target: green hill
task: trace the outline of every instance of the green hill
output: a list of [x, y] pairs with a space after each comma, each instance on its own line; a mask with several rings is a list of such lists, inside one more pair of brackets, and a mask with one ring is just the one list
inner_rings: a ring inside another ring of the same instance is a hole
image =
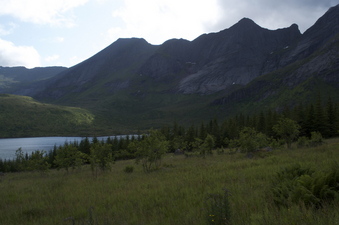
[[53, 105], [41, 103], [29, 97], [5, 94], [0, 94], [0, 137], [13, 137], [36, 136], [63, 135], [86, 135], [90, 127], [93, 126], [93, 122], [95, 118], [93, 114], [86, 110], [79, 108]]

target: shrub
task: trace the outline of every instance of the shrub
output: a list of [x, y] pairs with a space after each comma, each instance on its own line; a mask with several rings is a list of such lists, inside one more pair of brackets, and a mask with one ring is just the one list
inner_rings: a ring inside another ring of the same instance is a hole
[[159, 131], [151, 130], [149, 135], [142, 139], [144, 140], [131, 142], [129, 145], [129, 149], [130, 149], [135, 152], [136, 152], [136, 163], [142, 162], [141, 163], [145, 172], [150, 172], [156, 170], [160, 168], [161, 160], [162, 156], [168, 151], [168, 142], [163, 134], [162, 135]]
[[279, 206], [284, 206], [288, 207], [291, 204], [302, 204], [308, 207], [312, 207], [317, 208], [321, 207], [324, 203], [328, 203], [339, 200], [339, 164], [335, 162], [329, 171], [321, 172], [315, 172], [309, 168], [303, 168], [299, 165], [295, 165], [278, 172], [273, 180], [272, 185], [273, 201]]
[[[261, 148], [266, 147], [268, 144], [268, 139], [266, 135], [262, 133], [258, 132], [253, 128], [247, 127], [246, 127], [240, 132], [239, 136], [238, 143], [241, 151], [247, 153], [252, 153], [260, 149]], [[231, 146], [234, 145], [232, 142]]]
[[296, 121], [286, 118], [281, 118], [276, 125], [273, 126], [273, 131], [285, 141], [289, 150], [292, 146], [292, 143], [294, 139], [298, 137], [300, 128], [301, 128]]
[[134, 167], [132, 166], [126, 166], [124, 170], [124, 172], [128, 173], [132, 173], [134, 171]]
[[311, 145], [313, 147], [319, 146], [323, 144], [323, 138], [321, 133], [319, 132], [311, 132], [310, 146]]
[[298, 148], [302, 148], [308, 146], [309, 144], [309, 139], [305, 136], [301, 136], [303, 137], [299, 137], [297, 142], [297, 146]]

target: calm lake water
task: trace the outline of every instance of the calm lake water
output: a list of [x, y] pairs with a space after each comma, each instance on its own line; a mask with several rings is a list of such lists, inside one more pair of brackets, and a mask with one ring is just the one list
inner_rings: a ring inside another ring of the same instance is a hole
[[[15, 153], [17, 149], [22, 148], [22, 151], [29, 154], [34, 151], [39, 150], [43, 150], [48, 151], [53, 149], [55, 144], [57, 147], [65, 144], [65, 142], [72, 142], [76, 141], [80, 142], [85, 137], [36, 137], [32, 138], [10, 138], [0, 139], [0, 159], [15, 159]], [[107, 140], [108, 136], [104, 137], [98, 137], [98, 140]], [[125, 138], [127, 135], [120, 135], [122, 136], [117, 136], [117, 138]], [[110, 137], [114, 139], [114, 136]], [[91, 142], [92, 138], [89, 138]]]

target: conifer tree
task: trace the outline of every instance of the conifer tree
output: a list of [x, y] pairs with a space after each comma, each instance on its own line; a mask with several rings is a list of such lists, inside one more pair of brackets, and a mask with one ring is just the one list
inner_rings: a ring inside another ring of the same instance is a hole
[[327, 130], [328, 127], [325, 115], [322, 104], [321, 97], [319, 96], [316, 103], [315, 110], [315, 130], [313, 131], [317, 131], [321, 133], [322, 134], [326, 134], [328, 133]]
[[339, 130], [338, 125], [338, 113], [336, 110], [335, 106], [334, 106], [331, 98], [329, 98], [327, 103], [326, 112], [327, 117], [328, 133], [326, 134], [324, 134], [324, 136], [329, 137], [333, 137], [337, 135], [338, 135]]
[[315, 122], [316, 124], [315, 119], [315, 112], [313, 104], [311, 104], [308, 109], [308, 111], [306, 117], [305, 129], [306, 135], [310, 137], [311, 133], [311, 132], [316, 131]]
[[257, 129], [259, 132], [266, 133], [266, 119], [262, 110], [259, 115], [258, 123], [257, 125]]

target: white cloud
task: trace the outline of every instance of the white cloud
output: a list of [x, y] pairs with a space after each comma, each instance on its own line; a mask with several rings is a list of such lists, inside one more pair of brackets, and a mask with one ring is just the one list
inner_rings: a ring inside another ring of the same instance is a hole
[[1, 0], [0, 15], [10, 15], [23, 21], [28, 22], [39, 24], [46, 24], [57, 25], [70, 26], [74, 25], [73, 17], [72, 13], [68, 14], [73, 8], [80, 6], [86, 3], [88, 0], [31, 0]]
[[52, 62], [53, 62], [59, 59], [61, 57], [59, 55], [55, 54], [56, 55], [52, 55], [45, 58], [45, 61], [49, 63]]
[[204, 33], [216, 32], [228, 28], [236, 23], [243, 17], [247, 17], [252, 19], [261, 26], [270, 29], [275, 29], [287, 27], [296, 22], [302, 31], [312, 26], [317, 19], [325, 13], [328, 8], [336, 4], [336, 0], [288, 0], [284, 1], [270, 0], [165, 0], [124, 0], [124, 6], [113, 11], [113, 16], [116, 22], [122, 23], [122, 26], [115, 26], [108, 30], [108, 36], [110, 41], [114, 41], [118, 38], [142, 37], [152, 44], [160, 44], [165, 41], [172, 38], [183, 38], [191, 40]]
[[111, 39], [116, 39], [120, 37], [142, 37], [153, 44], [160, 44], [164, 41], [171, 38], [181, 38], [192, 39], [204, 32], [206, 26], [213, 26], [220, 19], [220, 13], [217, 0], [202, 1], [192, 0], [188, 0], [184, 1], [180, 0], [164, 0], [160, 1], [156, 0], [125, 0], [125, 5], [121, 8], [113, 12], [113, 17], [122, 20], [124, 27], [113, 27], [108, 32]]
[[41, 66], [40, 57], [39, 53], [32, 47], [30, 46], [16, 46], [11, 42], [4, 40], [0, 39], [0, 65], [3, 66], [26, 66], [24, 67], [31, 68]]

